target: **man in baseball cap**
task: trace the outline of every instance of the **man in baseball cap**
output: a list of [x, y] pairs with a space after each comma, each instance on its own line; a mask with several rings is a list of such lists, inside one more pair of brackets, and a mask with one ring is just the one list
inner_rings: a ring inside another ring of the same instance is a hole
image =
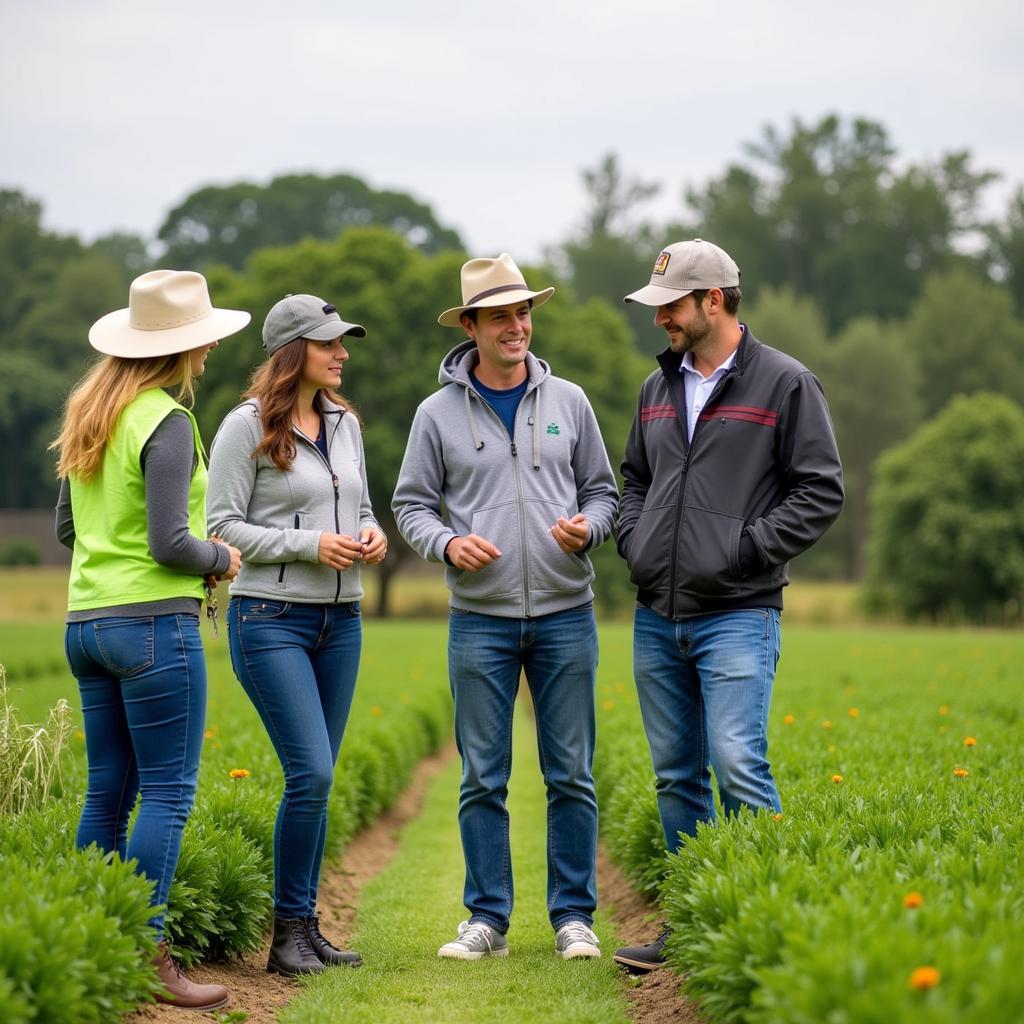
[[[706, 240], [694, 239], [668, 245], [656, 257], [649, 283], [624, 299], [656, 308], [654, 324], [665, 329], [670, 346], [657, 357], [660, 365], [644, 382], [622, 465], [623, 487], [616, 540], [638, 590], [634, 635], [634, 669], [643, 718], [657, 780], [657, 801], [669, 851], [716, 817], [708, 765], [714, 769], [723, 808], [730, 815], [741, 809], [782, 811], [767, 757], [767, 718], [780, 642], [780, 619], [789, 561], [816, 542], [838, 515], [844, 499], [841, 466], [826, 401], [819, 381], [795, 359], [758, 341], [738, 318], [740, 270], [726, 251]], [[648, 972], [664, 963], [665, 930], [651, 944], [617, 950], [615, 960], [635, 972]]]

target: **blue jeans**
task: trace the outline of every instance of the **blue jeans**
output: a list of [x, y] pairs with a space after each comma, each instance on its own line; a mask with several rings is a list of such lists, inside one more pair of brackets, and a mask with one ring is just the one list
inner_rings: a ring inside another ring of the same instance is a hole
[[450, 616], [449, 669], [455, 708], [455, 735], [463, 766], [459, 807], [459, 821], [466, 866], [464, 901], [472, 921], [483, 921], [505, 934], [514, 903], [506, 800], [511, 769], [513, 708], [522, 669], [525, 674], [535, 709], [540, 764], [547, 790], [548, 912], [555, 929], [574, 919], [590, 925], [596, 904], [597, 806], [592, 773], [595, 732], [594, 691], [598, 655], [597, 632], [591, 604], [532, 619], [504, 618], [453, 609]]
[[[153, 905], [165, 906], [179, 857], [182, 833], [194, 801], [205, 722], [206, 670], [197, 616], [173, 614], [148, 617], [111, 617], [67, 625], [64, 650], [81, 692], [88, 766], [87, 791], [75, 842], [80, 849], [94, 843], [106, 852], [114, 851], [124, 860], [136, 858], [139, 872], [154, 883]], [[129, 818], [139, 792], [142, 798], [130, 839], [127, 834]], [[165, 913], [162, 908], [149, 922], [162, 935]]]
[[714, 769], [723, 808], [730, 815], [742, 808], [782, 810], [767, 758], [767, 720], [775, 672], [780, 650], [780, 614], [774, 609], [737, 610], [672, 622], [643, 606], [636, 607], [634, 629], [634, 671], [643, 720], [655, 770], [659, 812], [669, 851], [675, 851], [683, 836], [695, 835], [697, 823], [716, 820], [708, 762]]
[[284, 770], [285, 785], [274, 828], [274, 885], [275, 915], [282, 917], [306, 917], [315, 914], [320, 871], [326, 838], [328, 797], [333, 783], [334, 770], [353, 697], [361, 651], [362, 628], [358, 601], [333, 605], [291, 603], [242, 596], [230, 600], [227, 618], [230, 649], [234, 672], [261, 717]]

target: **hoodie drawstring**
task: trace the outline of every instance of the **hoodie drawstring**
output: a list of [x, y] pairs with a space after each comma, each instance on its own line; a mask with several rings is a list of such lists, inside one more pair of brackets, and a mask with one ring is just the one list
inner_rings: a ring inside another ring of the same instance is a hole
[[474, 417], [471, 402], [470, 387], [463, 388], [466, 411], [475, 450], [479, 450], [484, 447], [484, 442], [481, 437]]
[[540, 388], [539, 386], [533, 391], [534, 399], [534, 409], [532, 418], [533, 432], [533, 468], [537, 471], [540, 467], [540, 452], [541, 438], [540, 427], [541, 423], [540, 408]]

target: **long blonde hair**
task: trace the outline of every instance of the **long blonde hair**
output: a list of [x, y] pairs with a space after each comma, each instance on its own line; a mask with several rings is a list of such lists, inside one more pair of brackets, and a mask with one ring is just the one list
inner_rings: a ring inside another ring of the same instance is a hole
[[67, 399], [60, 434], [48, 448], [60, 451], [56, 474], [62, 479], [73, 473], [82, 480], [89, 480], [98, 472], [108, 443], [121, 413], [142, 391], [158, 387], [178, 387], [177, 400], [190, 407], [195, 400], [190, 351], [170, 355], [132, 359], [107, 355], [97, 363], [75, 387]]

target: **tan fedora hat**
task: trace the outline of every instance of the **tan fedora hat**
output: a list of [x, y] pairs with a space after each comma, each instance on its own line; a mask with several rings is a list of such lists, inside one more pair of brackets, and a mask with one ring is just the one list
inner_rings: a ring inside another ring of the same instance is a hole
[[549, 287], [540, 291], [530, 291], [521, 272], [509, 254], [503, 252], [498, 258], [474, 258], [465, 263], [461, 270], [461, 281], [463, 305], [446, 310], [438, 317], [438, 323], [445, 326], [458, 327], [462, 313], [473, 308], [504, 306], [532, 299], [534, 306], [539, 306], [548, 300], [554, 292], [554, 287]]
[[89, 332], [89, 343], [101, 353], [130, 359], [168, 355], [201, 347], [240, 331], [248, 324], [251, 318], [248, 312], [214, 308], [211, 303], [205, 278], [195, 271], [155, 270], [139, 276], [131, 283], [128, 308], [111, 312], [94, 323]]

